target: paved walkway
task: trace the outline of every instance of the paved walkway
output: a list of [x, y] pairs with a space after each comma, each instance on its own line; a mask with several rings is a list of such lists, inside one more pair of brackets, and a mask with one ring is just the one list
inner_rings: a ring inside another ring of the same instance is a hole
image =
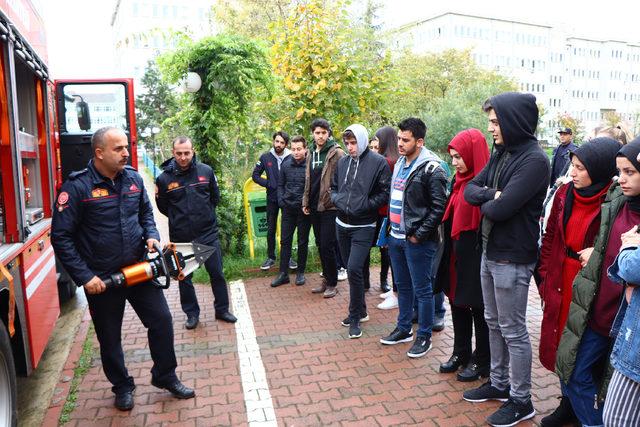
[[[241, 316], [240, 324], [252, 324], [255, 336], [251, 336], [251, 328], [236, 331], [236, 326], [216, 321], [213, 316], [212, 297], [209, 287], [199, 285], [196, 289], [203, 308], [202, 322], [194, 332], [183, 329], [184, 316], [180, 311], [177, 286], [173, 285], [166, 293], [174, 318], [175, 344], [181, 379], [196, 390], [197, 398], [184, 401], [172, 399], [168, 394], [149, 385], [151, 361], [149, 356], [145, 329], [128, 306], [123, 327], [123, 343], [128, 366], [137, 383], [135, 408], [129, 413], [122, 413], [112, 408], [112, 395], [96, 351], [91, 369], [80, 383], [77, 408], [71, 414], [70, 426], [99, 425], [154, 425], [178, 423], [182, 425], [239, 425], [269, 419], [269, 399], [279, 425], [403, 425], [414, 424], [448, 426], [483, 425], [484, 418], [498, 407], [497, 403], [472, 404], [461, 400], [461, 393], [468, 385], [455, 381], [454, 375], [438, 374], [438, 364], [448, 358], [452, 343], [452, 330], [449, 317], [445, 331], [434, 335], [434, 347], [425, 358], [409, 359], [405, 354], [410, 344], [384, 347], [378, 341], [379, 337], [393, 328], [395, 311], [380, 311], [373, 306], [379, 301], [376, 292], [368, 292], [367, 299], [371, 320], [364, 324], [364, 336], [351, 341], [340, 323], [346, 312], [348, 296], [345, 283], [336, 298], [326, 300], [310, 293], [310, 288], [321, 279], [313, 273], [304, 287], [288, 286], [271, 289], [266, 278], [232, 283], [234, 311]], [[556, 406], [557, 378], [534, 361], [532, 396], [538, 413], [546, 414]], [[539, 332], [540, 311], [537, 297], [531, 292], [529, 307], [529, 323], [536, 355]], [[265, 371], [268, 387], [246, 394], [242, 388], [260, 382], [259, 373], [260, 365]], [[45, 425], [55, 425], [55, 411], [62, 403], [53, 404]], [[244, 289], [249, 306], [241, 308], [236, 294]], [[241, 373], [243, 359], [253, 365]], [[265, 415], [256, 415], [256, 408], [265, 410]], [[73, 351], [67, 367], [73, 368]], [[257, 348], [248, 345], [253, 338]]]
[[[484, 425], [484, 419], [498, 407], [499, 403], [471, 404], [461, 398], [462, 390], [482, 383], [464, 384], [456, 381], [454, 374], [438, 374], [438, 365], [449, 357], [452, 346], [453, 334], [449, 312], [445, 331], [434, 334], [432, 350], [424, 358], [412, 359], [405, 356], [410, 344], [386, 347], [379, 344], [379, 337], [393, 330], [396, 311], [381, 311], [374, 307], [379, 301], [378, 292], [369, 291], [366, 298], [371, 320], [363, 324], [363, 338], [353, 340], [347, 339], [347, 329], [340, 325], [348, 310], [348, 289], [345, 281], [340, 284], [340, 293], [332, 300], [310, 294], [310, 289], [321, 280], [317, 274], [310, 274], [306, 286], [289, 285], [273, 289], [269, 287], [269, 279], [256, 279], [230, 284], [233, 310], [239, 317], [238, 324], [232, 325], [214, 320], [212, 294], [208, 286], [196, 286], [202, 309], [201, 322], [196, 330], [188, 331], [183, 328], [185, 318], [180, 308], [177, 284], [173, 284], [166, 294], [174, 319], [175, 346], [178, 359], [178, 376], [196, 391], [196, 399], [181, 401], [150, 385], [150, 360], [145, 329], [129, 305], [125, 314], [122, 339], [129, 373], [136, 379], [135, 408], [129, 412], [120, 412], [113, 408], [113, 396], [102, 369], [98, 351], [94, 352], [91, 368], [79, 385], [76, 407], [71, 414], [70, 426], [170, 425], [193, 426], [231, 425], [284, 425], [289, 426], [334, 425], [388, 426], [394, 425], [461, 426]], [[532, 395], [538, 414], [547, 414], [557, 405], [558, 386], [556, 376], [542, 368], [536, 357], [541, 315], [539, 300], [533, 286], [529, 296], [528, 323], [532, 339], [534, 355]], [[90, 319], [87, 315], [57, 388], [65, 390], [86, 335]], [[64, 402], [59, 398], [53, 400], [44, 425], [55, 426]], [[526, 426], [539, 423], [540, 415], [532, 421], [520, 424]]]

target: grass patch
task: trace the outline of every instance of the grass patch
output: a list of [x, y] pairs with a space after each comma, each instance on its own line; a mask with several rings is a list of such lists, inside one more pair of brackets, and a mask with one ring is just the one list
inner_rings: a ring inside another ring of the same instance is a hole
[[[228, 281], [242, 279], [246, 279], [264, 277], [275, 277], [278, 271], [278, 265], [274, 266], [267, 272], [260, 270], [260, 266], [267, 256], [267, 249], [266, 238], [259, 238], [255, 240], [255, 255], [254, 259], [250, 259], [248, 241], [245, 245], [245, 249], [243, 254], [223, 254], [223, 266], [225, 277]], [[321, 266], [318, 252], [315, 246], [314, 241], [313, 232], [311, 232], [309, 242], [309, 250], [306, 269], [307, 274], [321, 271]], [[193, 279], [194, 283], [209, 283], [210, 281], [206, 270], [202, 267], [195, 271]], [[380, 251], [376, 248], [372, 248], [371, 253], [371, 266], [379, 265], [380, 261]], [[292, 255], [295, 260], [297, 257], [297, 247], [294, 247]], [[294, 242], [296, 241], [296, 237], [294, 237]]]
[[63, 425], [70, 421], [70, 415], [75, 408], [78, 395], [78, 388], [81, 381], [91, 367], [94, 349], [92, 343], [93, 336], [95, 335], [93, 324], [91, 324], [87, 333], [80, 357], [74, 369], [74, 375], [72, 380], [67, 398], [58, 421], [58, 425]]

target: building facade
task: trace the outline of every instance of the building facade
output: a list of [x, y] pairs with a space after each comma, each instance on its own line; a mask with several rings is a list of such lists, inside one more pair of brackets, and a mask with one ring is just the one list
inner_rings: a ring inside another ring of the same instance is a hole
[[640, 44], [613, 40], [597, 40], [575, 37], [566, 33], [563, 29], [544, 25], [453, 13], [446, 13], [438, 16], [404, 25], [389, 32], [388, 44], [395, 50], [407, 48], [416, 53], [440, 52], [449, 49], [471, 49], [472, 57], [479, 65], [513, 78], [519, 85], [520, 91], [532, 93], [545, 108], [544, 124], [545, 132], [539, 136], [553, 142], [558, 125], [555, 120], [558, 115], [566, 113], [581, 120], [586, 132], [600, 125], [606, 112], [615, 112], [632, 125], [640, 111]]
[[187, 31], [196, 39], [212, 34], [213, 26], [210, 14], [214, 0], [117, 0], [111, 21], [115, 48], [115, 66], [119, 76], [135, 78], [136, 92], [141, 92], [142, 87], [140, 82], [148, 62], [159, 54], [167, 50], [175, 48], [175, 40], [165, 36], [171, 31]]

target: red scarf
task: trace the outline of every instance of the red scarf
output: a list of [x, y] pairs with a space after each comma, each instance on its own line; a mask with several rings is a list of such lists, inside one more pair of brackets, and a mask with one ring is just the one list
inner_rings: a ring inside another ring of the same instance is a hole
[[460, 154], [468, 170], [463, 174], [456, 172], [454, 185], [443, 218], [443, 222], [452, 217], [452, 225], [451, 238], [456, 241], [462, 231], [472, 231], [477, 230], [480, 224], [481, 214], [480, 208], [470, 205], [464, 198], [464, 189], [469, 181], [475, 177], [484, 167], [487, 163], [489, 159], [489, 152], [486, 140], [482, 132], [476, 129], [467, 129], [457, 134], [448, 145], [448, 149], [454, 149]]

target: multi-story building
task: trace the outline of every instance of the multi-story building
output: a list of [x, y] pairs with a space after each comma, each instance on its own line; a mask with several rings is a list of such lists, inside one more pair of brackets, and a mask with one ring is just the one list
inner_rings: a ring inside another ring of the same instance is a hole
[[389, 43], [395, 50], [408, 48], [417, 53], [438, 52], [448, 49], [471, 49], [472, 56], [479, 65], [513, 78], [518, 82], [521, 91], [533, 93], [544, 107], [546, 112], [544, 119], [546, 130], [542, 137], [553, 141], [557, 125], [555, 118], [560, 114], [566, 113], [581, 120], [587, 131], [599, 125], [605, 113], [614, 111], [631, 123], [640, 110], [640, 43], [611, 40], [598, 40], [574, 37], [561, 28], [545, 25], [454, 13], [447, 13], [430, 18], [410, 23], [389, 31]]
[[134, 77], [138, 93], [141, 89], [140, 81], [144, 73], [148, 61], [160, 53], [175, 47], [175, 40], [165, 36], [168, 31], [188, 31], [193, 37], [197, 39], [212, 33], [213, 25], [209, 15], [215, 0], [117, 0], [111, 21], [115, 46], [115, 66], [117, 72], [124, 77]]

